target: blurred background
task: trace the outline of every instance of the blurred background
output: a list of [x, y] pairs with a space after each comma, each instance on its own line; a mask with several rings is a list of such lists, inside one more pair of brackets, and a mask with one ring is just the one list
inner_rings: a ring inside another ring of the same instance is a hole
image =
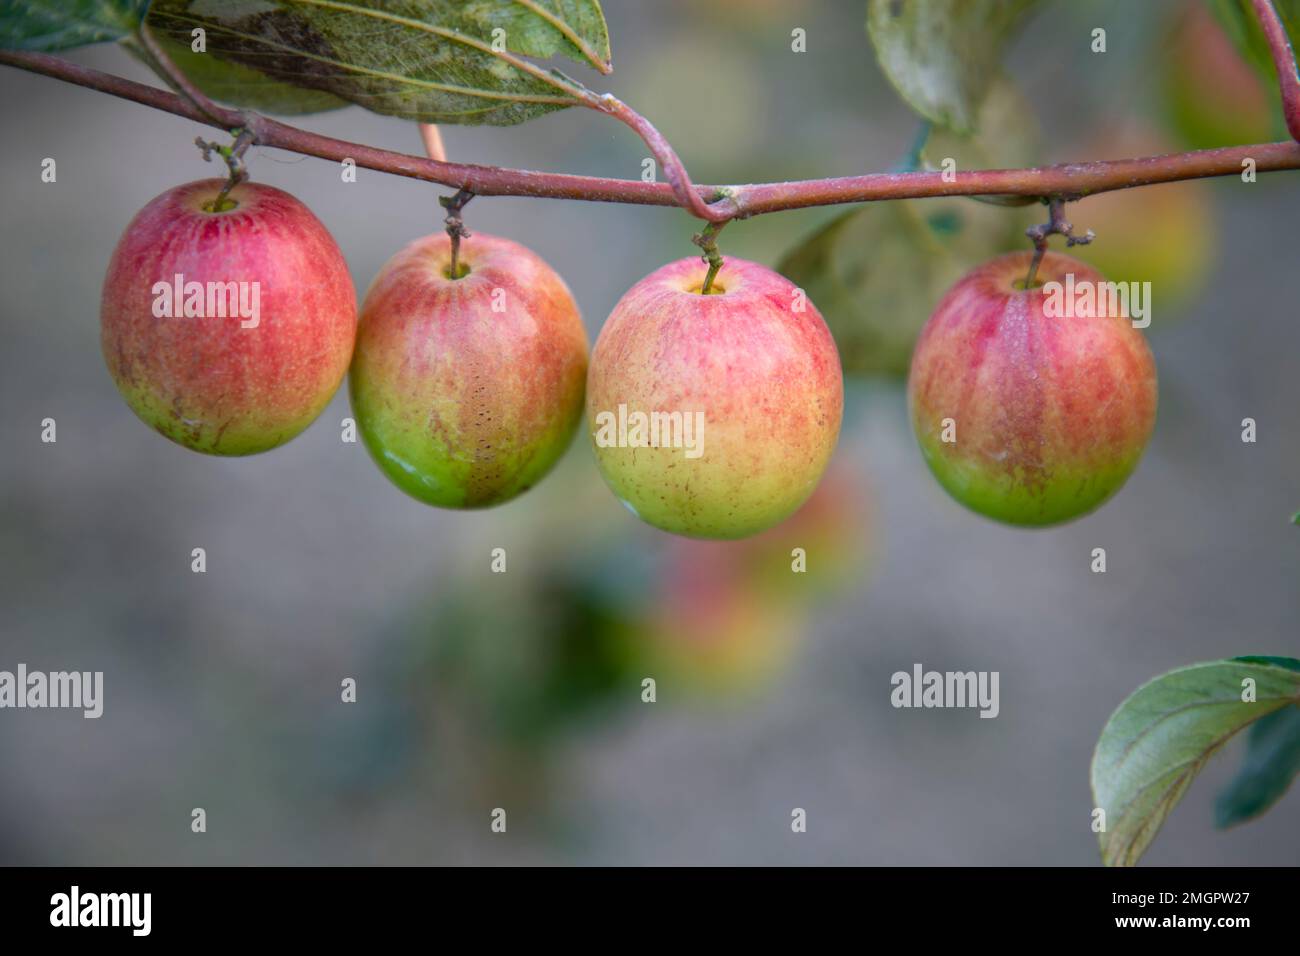
[[[1087, 769], [1107, 716], [1140, 683], [1178, 665], [1244, 653], [1297, 655], [1300, 479], [1300, 324], [1291, 269], [1300, 187], [1296, 173], [1155, 187], [1069, 206], [1112, 278], [1152, 279], [1161, 409], [1151, 448], [1125, 490], [1093, 516], [1051, 531], [1013, 531], [963, 511], [931, 479], [913, 442], [898, 379], [852, 376], [841, 442], [828, 477], [803, 512], [760, 539], [726, 545], [677, 540], [638, 523], [603, 487], [584, 439], [534, 492], [490, 512], [454, 513], [424, 507], [390, 486], [359, 445], [340, 442], [345, 389], [310, 430], [275, 453], [236, 461], [202, 457], [160, 439], [121, 402], [99, 356], [99, 286], [112, 247], [133, 213], [167, 187], [220, 172], [200, 159], [192, 139], [212, 132], [170, 115], [6, 68], [0, 98], [0, 289], [0, 668], [103, 670], [105, 715], [25, 710], [0, 713], [0, 863], [1097, 864]], [[565, 64], [587, 84], [616, 93], [658, 124], [700, 183], [766, 181], [890, 170], [909, 154], [918, 124], [876, 68], [860, 2], [749, 0], [639, 3], [606, 0], [616, 73], [606, 79]], [[1047, 162], [1279, 139], [1270, 96], [1195, 3], [1051, 2], [1014, 44], [1007, 63], [1030, 107], [1018, 114]], [[465, 212], [469, 229], [512, 237], [542, 254], [571, 284], [592, 339], [621, 293], [662, 262], [693, 254], [694, 221], [680, 210], [512, 198], [479, 198]], [[363, 170], [347, 185], [333, 163], [253, 148], [252, 177], [297, 194], [336, 235], [361, 294], [384, 260], [411, 239], [442, 227], [435, 186]], [[570, 110], [510, 129], [443, 128], [451, 159], [636, 179], [646, 150], [625, 127], [590, 111]], [[1212, 828], [1212, 800], [1240, 761], [1239, 740], [1208, 765], [1145, 858], [1151, 864], [1294, 864], [1300, 861], [1300, 799], [1292, 792], [1262, 819], [1223, 833]], [[1000, 671], [1001, 714], [891, 708], [889, 675], [917, 663], [928, 669]], [[733, 224], [721, 249], [771, 266], [845, 210], [827, 207]], [[1029, 213], [959, 200], [915, 203], [931, 229], [997, 220], [975, 261], [1014, 245]], [[416, 127], [352, 108], [302, 119], [302, 125], [347, 140], [418, 153]], [[918, 328], [937, 297], [882, 294], [870, 319], [892, 330]], [[150, 83], [145, 70], [118, 48], [74, 51], [75, 60]], [[826, 309], [849, 363], [853, 302]], [[887, 227], [863, 233], [861, 259], [891, 239]], [[809, 574], [788, 573], [793, 546], [808, 549]], [[495, 547], [508, 549], [508, 573], [488, 572]], [[1107, 549], [1108, 573], [1090, 573], [1092, 548]], [[1258, 443], [1241, 443], [1242, 418], [1258, 420]], [[42, 158], [57, 159], [57, 183], [40, 182]], [[192, 548], [207, 549], [207, 573], [190, 572]], [[193, 807], [207, 810], [207, 834], [190, 832]], [[340, 702], [340, 681], [357, 679], [357, 703]], [[490, 832], [494, 807], [507, 809], [508, 833]], [[1107, 29], [1107, 53], [1089, 51], [1093, 28]], [[793, 28], [806, 29], [808, 53], [790, 52]], [[657, 703], [641, 702], [642, 678], [657, 679]], [[792, 808], [807, 810], [807, 833], [791, 833]], [[45, 417], [57, 420], [57, 444], [40, 442]]]

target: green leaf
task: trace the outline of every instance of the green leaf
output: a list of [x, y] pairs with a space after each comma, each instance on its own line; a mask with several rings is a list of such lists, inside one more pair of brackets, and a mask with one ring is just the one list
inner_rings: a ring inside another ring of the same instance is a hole
[[1237, 776], [1217, 798], [1215, 806], [1216, 827], [1223, 828], [1254, 818], [1264, 812], [1283, 796], [1300, 769], [1300, 706], [1284, 708], [1260, 719], [1250, 729], [1247, 739], [1247, 752]]
[[[220, 60], [208, 54], [194, 52], [188, 44], [177, 43], [165, 34], [157, 34], [156, 39], [162, 49], [198, 88], [211, 99], [264, 113], [285, 116], [305, 115], [345, 107], [350, 104], [336, 96], [319, 90], [301, 88], [271, 79], [256, 70], [238, 63]], [[128, 40], [125, 45], [127, 50], [150, 66], [149, 61], [136, 44]]]
[[[1207, 760], [1239, 730], [1300, 700], [1300, 672], [1275, 664], [1271, 658], [1241, 658], [1193, 665], [1166, 673], [1139, 688], [1112, 714], [1096, 746], [1090, 775], [1095, 806], [1105, 811], [1106, 830], [1098, 835], [1105, 865], [1135, 865]], [[1254, 680], [1254, 702], [1243, 702], [1243, 680]]]
[[1023, 235], [1026, 215], [956, 197], [871, 203], [842, 214], [790, 251], [776, 269], [802, 289], [822, 314], [835, 338], [846, 374], [900, 378], [906, 375], [916, 337], [948, 287], [975, 265], [1000, 252], [1028, 244]]
[[867, 0], [867, 29], [883, 72], [904, 99], [919, 115], [964, 135], [976, 129], [978, 111], [1000, 69], [1001, 54], [1008, 39], [1028, 18], [1040, 0]]
[[144, 17], [150, 0], [0, 0], [0, 48], [29, 51], [52, 52], [94, 43], [117, 40], [135, 32]]
[[[192, 29], [204, 28], [207, 56], [254, 71], [278, 83], [352, 102], [378, 113], [433, 123], [511, 125], [578, 103], [579, 84], [524, 58], [562, 56], [608, 70], [609, 40], [598, 0], [155, 0], [147, 21], [159, 33], [189, 47]], [[254, 105], [258, 94], [241, 80], [226, 84], [225, 101], [238, 106]]]
[[1300, 660], [1294, 658], [1275, 656], [1257, 655], [1234, 657], [1233, 661], [1262, 664], [1284, 668], [1300, 672]]

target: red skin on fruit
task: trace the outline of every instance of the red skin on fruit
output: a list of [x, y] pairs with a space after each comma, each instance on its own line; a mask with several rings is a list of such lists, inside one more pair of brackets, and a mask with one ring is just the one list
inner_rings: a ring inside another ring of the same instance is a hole
[[[1093, 510], [1113, 494], [1133, 471], [1153, 429], [1157, 402], [1156, 369], [1145, 339], [1125, 316], [1046, 315], [1049, 298], [1042, 286], [1027, 291], [1014, 287], [1027, 276], [1031, 252], [1001, 256], [967, 274], [944, 297], [918, 339], [909, 379], [909, 400], [913, 426], [929, 467], [947, 491], [974, 511], [1011, 524], [1039, 526], [1064, 522]], [[1080, 284], [1105, 282], [1098, 272], [1072, 257], [1048, 252], [1038, 269], [1038, 283], [1065, 283], [1073, 272], [1076, 291], [1074, 312], [1087, 311]], [[944, 419], [950, 419], [955, 441], [943, 441]]]
[[365, 297], [350, 378], [350, 392], [360, 432], [376, 463], [395, 484], [420, 501], [441, 507], [476, 508], [501, 504], [528, 489], [546, 474], [569, 445], [581, 414], [588, 347], [578, 308], [562, 278], [532, 251], [509, 240], [476, 232], [462, 240], [459, 262], [470, 271], [459, 279], [450, 279], [450, 238], [442, 232], [416, 240], [387, 261]]
[[[601, 332], [594, 351], [587, 387], [588, 426], [600, 471], [613, 491], [639, 518], [666, 531], [693, 537], [741, 538], [773, 526], [795, 511], [814, 490], [835, 448], [843, 409], [842, 373], [835, 344], [817, 308], [787, 279], [756, 263], [729, 257], [714, 280], [718, 294], [700, 295], [707, 268], [697, 257], [668, 264], [637, 283], [618, 303]], [[634, 447], [634, 433], [613, 426], [621, 404], [630, 413], [705, 416], [699, 457], [686, 457], [684, 444]]]
[[[301, 202], [279, 189], [253, 183], [238, 184], [229, 194], [236, 207], [222, 212], [206, 211], [226, 181], [213, 179], [177, 186], [149, 202], [128, 225], [112, 256], [102, 291], [101, 340], [108, 371], [133, 412], [165, 436], [193, 450], [219, 455], [247, 455], [271, 449], [295, 437], [319, 415], [341, 383], [351, 356], [356, 326], [356, 295], [343, 256], [327, 230]], [[201, 316], [184, 314], [184, 303], [155, 285], [174, 286], [176, 274], [203, 286]], [[227, 297], [227, 283], [244, 283], [245, 305], [257, 304], [256, 323], [239, 315], [238, 299]], [[224, 284], [217, 299], [206, 295], [210, 283]], [[226, 317], [208, 313], [221, 299]], [[154, 314], [178, 306], [171, 316]]]

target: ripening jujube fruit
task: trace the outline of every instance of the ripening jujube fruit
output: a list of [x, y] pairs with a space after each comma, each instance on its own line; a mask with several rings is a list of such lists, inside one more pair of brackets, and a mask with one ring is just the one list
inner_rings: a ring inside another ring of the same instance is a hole
[[[588, 426], [601, 474], [619, 499], [642, 520], [661, 529], [690, 537], [741, 538], [769, 528], [795, 511], [814, 490], [836, 446], [843, 408], [842, 374], [836, 346], [820, 314], [800, 290], [782, 276], [756, 263], [728, 257], [708, 295], [701, 292], [707, 269], [698, 258], [671, 262], [638, 282], [619, 301], [601, 331], [594, 350], [587, 385]], [[635, 416], [659, 415], [659, 431], [634, 433]], [[676, 444], [666, 440], [675, 429], [684, 439]]]
[[342, 253], [324, 226], [301, 202], [277, 188], [248, 182], [234, 187], [219, 211], [213, 207], [226, 181], [213, 179], [180, 185], [153, 199], [130, 221], [111, 257], [101, 296], [101, 337], [104, 356], [112, 378], [129, 406], [141, 419], [174, 442], [204, 453], [242, 456], [265, 451], [289, 441], [307, 427], [329, 402], [347, 371], [356, 332], [356, 294]]
[[[1105, 281], [1094, 269], [1071, 257], [1049, 252], [1042, 259], [1034, 289], [1023, 288], [1033, 254], [1024, 252], [1001, 256], [966, 274], [945, 296], [918, 338], [907, 386], [912, 424], [927, 464], [942, 486], [957, 500], [978, 513], [1015, 525], [1044, 526], [1067, 521], [1095, 509], [1122, 486], [1136, 466], [1154, 426], [1157, 401], [1156, 368], [1147, 342], [1122, 312], [1092, 316], [1080, 290]], [[1050, 305], [1045, 285], [1055, 282], [1076, 292], [1064, 315], [1055, 314], [1062, 299]]]
[[451, 278], [451, 241], [442, 232], [413, 241], [385, 264], [365, 296], [348, 384], [360, 435], [379, 467], [398, 487], [427, 504], [452, 508], [480, 508], [506, 502], [540, 481], [567, 448], [581, 416], [588, 344], [577, 306], [562, 278], [532, 251], [512, 241], [477, 232], [461, 241], [457, 278]]

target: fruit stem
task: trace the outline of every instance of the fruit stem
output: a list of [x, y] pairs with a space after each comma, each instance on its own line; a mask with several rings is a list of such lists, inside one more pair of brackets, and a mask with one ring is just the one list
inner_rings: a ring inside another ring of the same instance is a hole
[[222, 212], [234, 207], [235, 203], [227, 198], [233, 187], [248, 179], [248, 173], [243, 161], [244, 154], [255, 138], [253, 134], [248, 128], [240, 128], [232, 131], [235, 139], [231, 145], [226, 146], [196, 137], [195, 144], [201, 151], [205, 161], [210, 161], [213, 152], [218, 153], [225, 161], [229, 169], [229, 175], [226, 183], [212, 203], [212, 212]]
[[716, 238], [727, 222], [710, 222], [704, 228], [702, 232], [693, 236], [691, 241], [703, 250], [702, 260], [708, 263], [709, 268], [699, 294], [706, 295], [711, 294], [713, 283], [717, 274], [724, 262], [717, 246]]
[[465, 227], [460, 214], [465, 205], [474, 197], [474, 193], [462, 188], [452, 197], [439, 197], [439, 202], [448, 213], [444, 221], [447, 233], [450, 239], [451, 255], [448, 277], [452, 280], [462, 278], [467, 272], [461, 272], [459, 260], [460, 239], [471, 235]]
[[1026, 291], [1033, 288], [1038, 270], [1048, 246], [1048, 237], [1054, 234], [1066, 236], [1067, 247], [1092, 243], [1096, 235], [1090, 228], [1082, 237], [1073, 233], [1073, 226], [1064, 216], [1065, 198], [1060, 196], [1055, 196], [1045, 200], [1049, 207], [1049, 221], [1026, 229], [1026, 234], [1034, 244], [1035, 250], [1023, 287]]

